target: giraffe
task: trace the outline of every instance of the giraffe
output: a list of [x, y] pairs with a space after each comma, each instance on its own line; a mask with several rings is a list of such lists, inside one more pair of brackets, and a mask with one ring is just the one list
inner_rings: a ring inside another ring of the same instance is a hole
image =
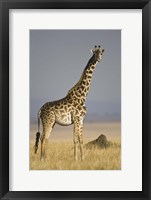
[[[46, 151], [47, 147], [48, 139], [53, 128], [56, 123], [63, 126], [68, 126], [74, 124], [73, 143], [74, 141], [74, 160], [78, 160], [78, 153], [77, 155], [78, 147], [79, 144], [81, 159], [82, 161], [84, 159], [83, 144], [83, 122], [86, 112], [86, 108], [85, 104], [86, 98], [90, 88], [92, 76], [93, 72], [96, 67], [97, 63], [101, 61], [104, 50], [100, 46], [96, 46], [91, 50], [92, 54], [92, 55], [83, 71], [83, 72], [78, 82], [70, 89], [65, 97], [59, 100], [54, 101], [45, 103], [40, 109], [37, 116], [38, 118], [38, 131], [36, 135], [35, 149], [35, 153], [37, 153], [39, 141], [41, 138], [41, 160], [45, 159], [46, 157]], [[41, 118], [43, 128], [43, 132], [40, 138], [40, 120]]]

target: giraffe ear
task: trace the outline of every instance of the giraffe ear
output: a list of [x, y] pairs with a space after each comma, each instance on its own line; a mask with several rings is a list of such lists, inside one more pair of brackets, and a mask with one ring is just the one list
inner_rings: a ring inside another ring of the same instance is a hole
[[94, 51], [95, 50], [91, 49], [91, 53], [94, 53]]

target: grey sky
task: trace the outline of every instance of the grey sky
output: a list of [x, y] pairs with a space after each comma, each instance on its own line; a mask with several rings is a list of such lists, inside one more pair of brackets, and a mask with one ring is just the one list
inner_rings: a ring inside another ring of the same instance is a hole
[[38, 110], [45, 102], [59, 99], [64, 97], [72, 86], [74, 86], [79, 79], [84, 68], [92, 55], [90, 49], [94, 47], [94, 45], [101, 45], [105, 50], [103, 57], [102, 62], [98, 64], [94, 72], [92, 83], [87, 99], [86, 104], [90, 114], [95, 113], [99, 115], [110, 114], [116, 114], [120, 115], [121, 99], [121, 30], [30, 30], [30, 107], [31, 117], [36, 119], [36, 115]]

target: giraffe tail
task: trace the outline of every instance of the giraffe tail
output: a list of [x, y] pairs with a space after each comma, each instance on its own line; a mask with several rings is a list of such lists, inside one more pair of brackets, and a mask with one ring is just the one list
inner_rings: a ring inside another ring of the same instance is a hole
[[36, 139], [34, 149], [35, 147], [35, 155], [37, 152], [40, 138], [40, 115], [41, 111], [39, 111], [37, 116], [38, 120], [38, 132], [36, 134]]

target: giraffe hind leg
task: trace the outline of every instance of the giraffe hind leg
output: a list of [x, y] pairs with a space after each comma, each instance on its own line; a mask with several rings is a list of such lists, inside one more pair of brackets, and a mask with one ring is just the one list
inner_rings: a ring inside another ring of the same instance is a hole
[[50, 134], [54, 126], [55, 122], [55, 117], [54, 113], [52, 113], [47, 120], [48, 121], [43, 121], [43, 133], [41, 139], [41, 160], [45, 160], [46, 158], [47, 145]]

